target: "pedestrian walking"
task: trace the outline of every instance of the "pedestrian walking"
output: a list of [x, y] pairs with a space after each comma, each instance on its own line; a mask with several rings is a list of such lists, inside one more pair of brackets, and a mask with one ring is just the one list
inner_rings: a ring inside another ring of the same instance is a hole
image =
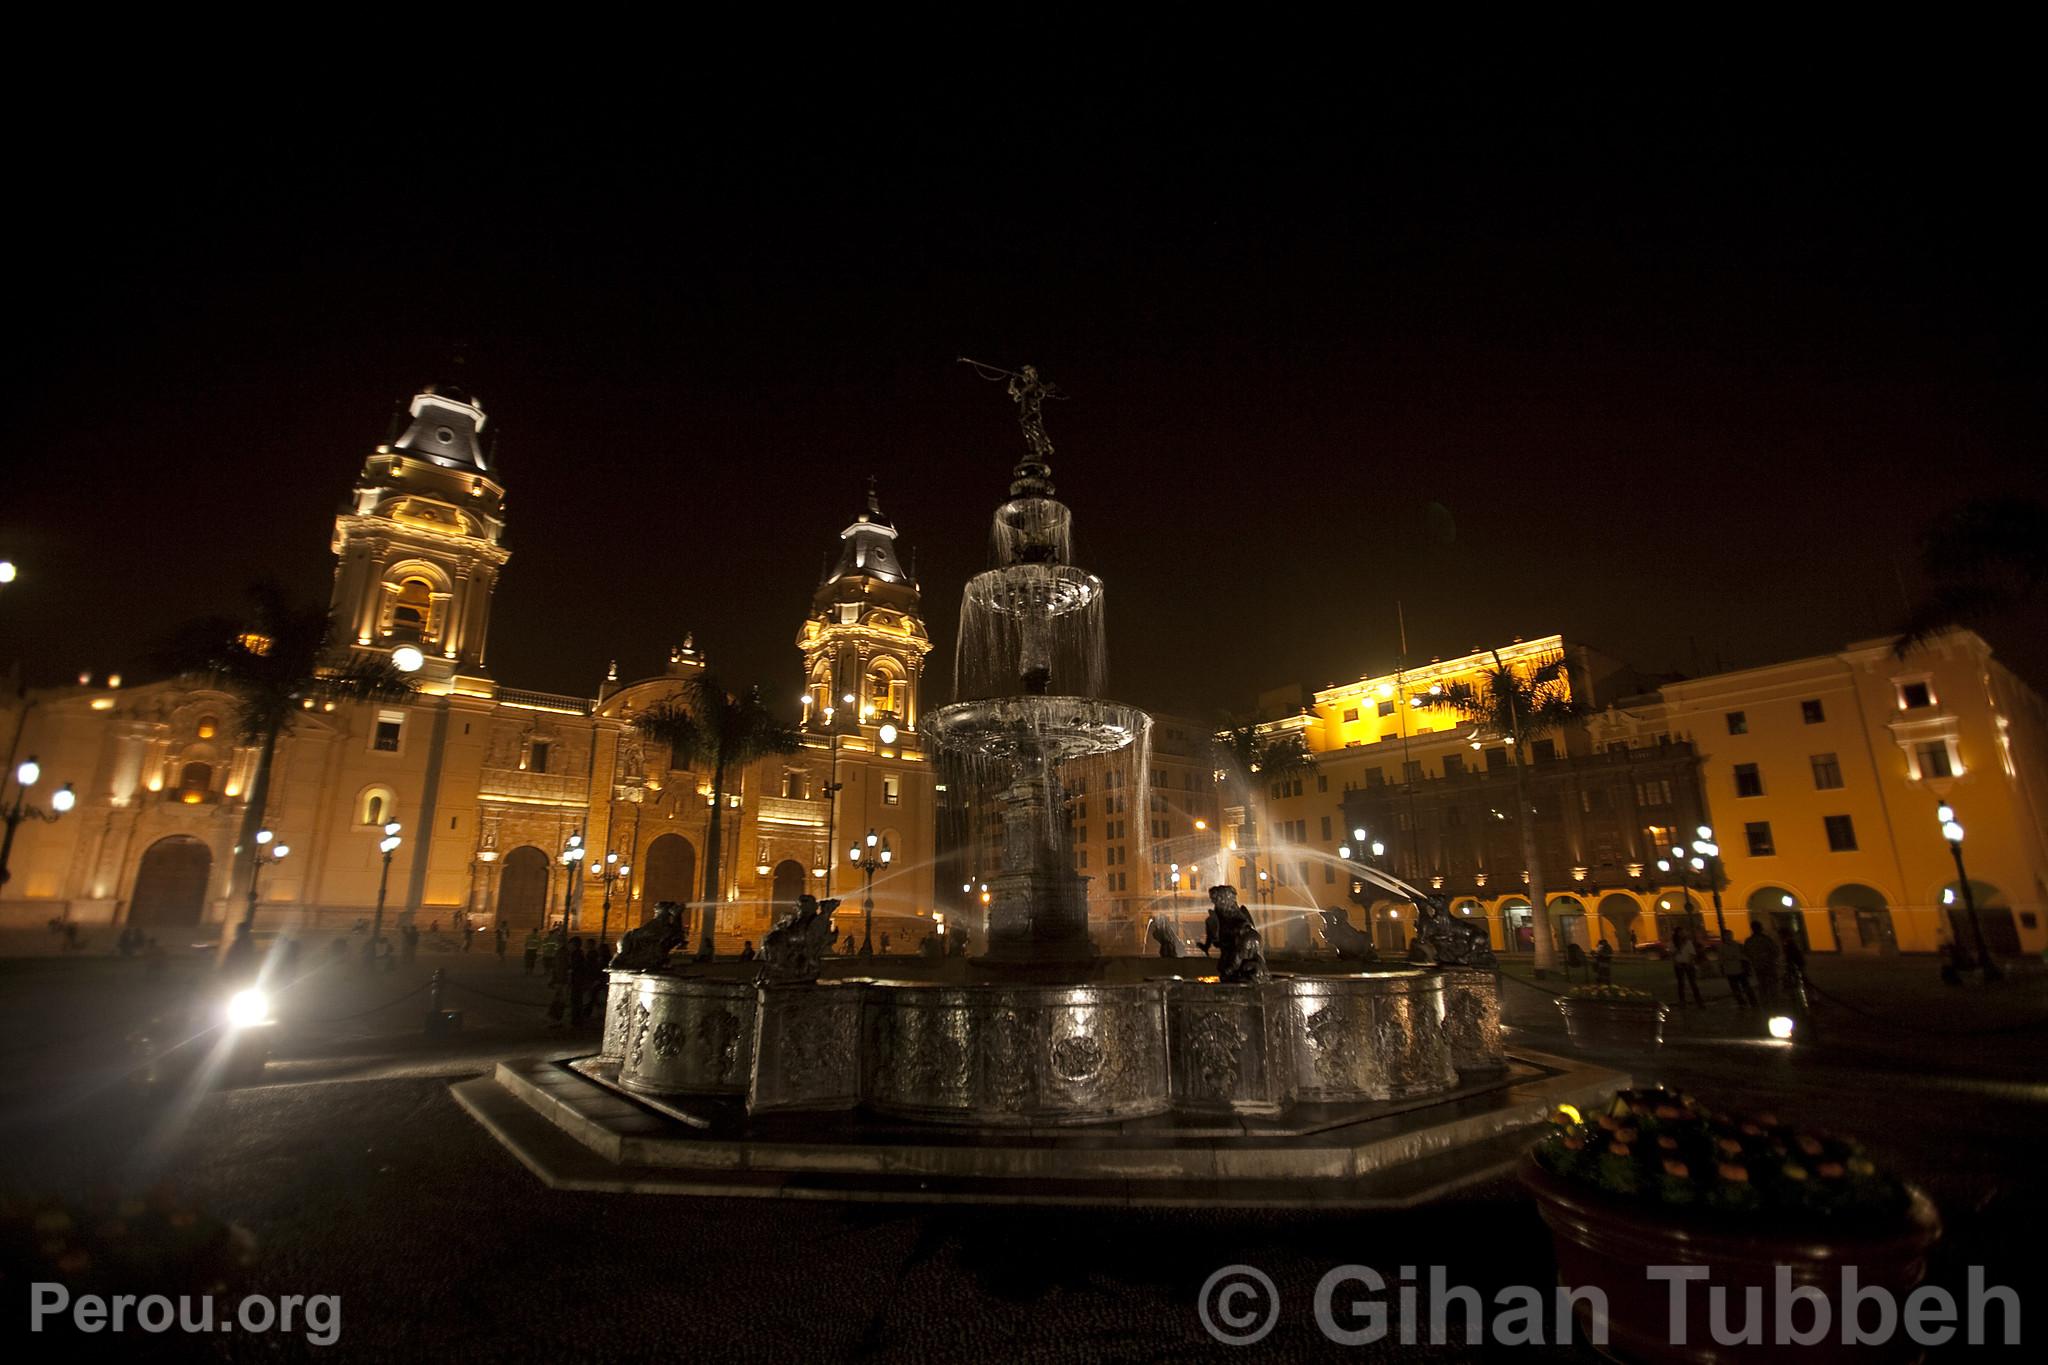
[[560, 979], [559, 962], [561, 944], [557, 935], [551, 933], [542, 939], [539, 946], [540, 966], [543, 974], [551, 984], [558, 984]]
[[509, 941], [509, 930], [501, 921], [496, 927], [494, 933], [496, 955], [501, 963], [506, 959]]
[[1761, 924], [1753, 922], [1749, 936], [1742, 945], [1742, 954], [1754, 978], [1756, 992], [1760, 1004], [1770, 1004], [1777, 995], [1780, 958], [1778, 946], [1765, 931]]
[[1696, 1005], [1704, 1009], [1704, 1000], [1699, 988], [1698, 973], [1699, 950], [1690, 931], [1682, 928], [1675, 931], [1672, 936], [1673, 945], [1671, 957], [1677, 986], [1678, 1004], [1684, 1007], [1686, 991], [1689, 986]]
[[1612, 972], [1613, 948], [1604, 937], [1599, 940], [1594, 956], [1594, 974], [1596, 982], [1600, 984], [1611, 984]]
[[1747, 958], [1739, 946], [1725, 946], [1716, 950], [1716, 956], [1724, 976], [1728, 982], [1733, 999], [1739, 1008], [1753, 1009], [1758, 1007], [1758, 997], [1753, 987]]
[[538, 928], [530, 929], [523, 943], [523, 952], [524, 974], [529, 976], [534, 973], [541, 944], [541, 939]]

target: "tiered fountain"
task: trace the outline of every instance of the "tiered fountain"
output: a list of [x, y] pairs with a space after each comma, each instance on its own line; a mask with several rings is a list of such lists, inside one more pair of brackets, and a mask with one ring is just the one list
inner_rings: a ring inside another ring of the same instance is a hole
[[1071, 513], [1054, 495], [1041, 407], [1049, 388], [1029, 369], [999, 372], [1017, 403], [1028, 450], [993, 521], [992, 566], [965, 587], [956, 668], [958, 701], [928, 717], [927, 728], [974, 815], [999, 813], [984, 953], [964, 980], [817, 979], [817, 957], [800, 955], [815, 919], [794, 922], [783, 936], [808, 971], [773, 963], [758, 983], [709, 975], [616, 971], [605, 1040], [619, 1086], [638, 1095], [744, 1094], [749, 1111], [858, 1107], [880, 1116], [979, 1126], [1082, 1124], [1181, 1113], [1279, 1115], [1296, 1103], [1370, 1103], [1439, 1093], [1503, 1065], [1492, 974], [1407, 967], [1267, 977], [1145, 976], [1142, 961], [1108, 973], [1090, 943], [1084, 882], [1075, 870], [1061, 775], [1068, 764], [1131, 749], [1142, 774], [1149, 720], [1139, 709], [1104, 700], [1103, 583], [1071, 562]]

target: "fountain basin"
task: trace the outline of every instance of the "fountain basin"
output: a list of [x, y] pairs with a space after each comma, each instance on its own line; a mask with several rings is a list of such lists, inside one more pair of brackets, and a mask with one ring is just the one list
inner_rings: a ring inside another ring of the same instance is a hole
[[1287, 985], [1301, 1019], [1292, 1036], [1297, 1097], [1304, 1102], [1341, 1103], [1425, 1095], [1452, 1088], [1457, 1078], [1445, 1025], [1444, 982], [1440, 972], [1415, 970], [1346, 977], [1293, 977]]
[[[1483, 972], [1420, 969], [1347, 976], [1285, 976], [1247, 984], [1178, 977], [1097, 984], [996, 981], [959, 984], [863, 979], [758, 987], [747, 981], [615, 972], [604, 1037], [621, 1039], [620, 1086], [643, 1094], [745, 1095], [749, 1112], [864, 1108], [878, 1114], [937, 1124], [994, 1127], [1083, 1125], [1173, 1113], [1275, 1115], [1301, 1103], [1353, 1103], [1425, 1096], [1455, 1088], [1461, 1068], [1479, 1076], [1498, 1071], [1500, 1035], [1493, 977]], [[1462, 1016], [1469, 1024], [1463, 1044], [1452, 1025]]]
[[[624, 1000], [632, 1015], [624, 1029], [624, 1050], [618, 1082], [626, 1089], [653, 1094], [744, 1094], [748, 1088], [754, 1053], [757, 989], [751, 982], [673, 977], [639, 972]], [[608, 1017], [605, 1032], [608, 1037], [615, 1026]]]
[[951, 704], [926, 716], [925, 727], [940, 744], [975, 756], [999, 760], [1042, 759], [1056, 762], [1119, 751], [1129, 746], [1149, 725], [1149, 716], [1139, 708], [1089, 697], [1051, 695], [1002, 697]]

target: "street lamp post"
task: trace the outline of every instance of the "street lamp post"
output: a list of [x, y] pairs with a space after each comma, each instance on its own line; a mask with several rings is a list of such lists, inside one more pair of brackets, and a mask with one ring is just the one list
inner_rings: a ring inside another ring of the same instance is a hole
[[378, 846], [382, 856], [382, 866], [370, 940], [365, 946], [365, 961], [367, 966], [374, 968], [381, 935], [382, 922], [385, 908], [389, 874], [394, 854], [402, 843], [400, 821], [390, 821], [383, 826], [383, 837]]
[[1938, 807], [1937, 815], [1943, 836], [1949, 846], [1956, 869], [1961, 893], [1971, 929], [1982, 979], [1987, 982], [1999, 980], [2003, 974], [1990, 953], [1983, 935], [1973, 889], [1966, 872], [1963, 851], [1964, 829], [1957, 820], [1953, 807], [1944, 801]]
[[256, 831], [255, 840], [259, 848], [258, 855], [251, 865], [251, 877], [248, 895], [248, 913], [244, 921], [244, 925], [253, 926], [258, 897], [258, 884], [260, 871], [266, 865], [264, 855], [267, 851], [271, 863], [281, 862], [290, 852], [289, 846], [275, 841], [274, 832], [265, 827]]
[[1182, 875], [1180, 864], [1173, 862], [1170, 866], [1170, 878], [1173, 898], [1175, 931], [1179, 933], [1183, 932], [1182, 919], [1182, 902], [1181, 895]]
[[0, 840], [0, 885], [4, 885], [9, 876], [9, 861], [17, 827], [24, 818], [54, 822], [74, 807], [76, 798], [72, 784], [68, 782], [50, 797], [50, 811], [26, 804], [27, 791], [38, 783], [41, 775], [40, 765], [34, 756], [30, 756], [15, 768], [16, 795], [6, 813], [4, 840]]
[[586, 852], [581, 832], [571, 835], [560, 859], [568, 870], [565, 883], [562, 943], [566, 946], [569, 939], [573, 911], [577, 893], [580, 889], [580, 876]]
[[621, 863], [617, 852], [608, 852], [605, 856], [604, 863], [600, 870], [604, 885], [600, 934], [600, 945], [608, 939], [608, 926], [615, 884], [619, 879], [630, 875], [631, 865]]
[[859, 952], [862, 957], [872, 957], [873, 881], [877, 870], [888, 865], [892, 858], [892, 852], [886, 838], [879, 839], [872, 827], [861, 843], [850, 848], [850, 861], [865, 874], [864, 918], [863, 941]]

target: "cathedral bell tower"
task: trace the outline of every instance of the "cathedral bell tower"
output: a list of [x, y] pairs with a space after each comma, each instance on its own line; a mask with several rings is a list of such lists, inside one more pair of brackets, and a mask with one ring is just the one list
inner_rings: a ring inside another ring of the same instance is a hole
[[425, 692], [448, 692], [466, 679], [465, 692], [492, 689], [485, 670], [485, 644], [492, 593], [509, 551], [502, 546], [504, 491], [487, 461], [480, 438], [486, 419], [480, 403], [450, 386], [430, 386], [410, 400], [410, 424], [400, 437], [370, 454], [354, 487], [351, 507], [336, 517], [332, 547], [337, 559], [332, 605], [337, 624], [333, 664], [370, 654], [386, 654], [399, 669], [417, 674]]
[[922, 663], [932, 647], [920, 614], [921, 595], [915, 579], [900, 557], [895, 526], [881, 513], [871, 478], [865, 508], [840, 534], [840, 552], [814, 594], [812, 608], [797, 641], [805, 665], [804, 727], [814, 732], [879, 732], [885, 725], [907, 734], [918, 730]]

